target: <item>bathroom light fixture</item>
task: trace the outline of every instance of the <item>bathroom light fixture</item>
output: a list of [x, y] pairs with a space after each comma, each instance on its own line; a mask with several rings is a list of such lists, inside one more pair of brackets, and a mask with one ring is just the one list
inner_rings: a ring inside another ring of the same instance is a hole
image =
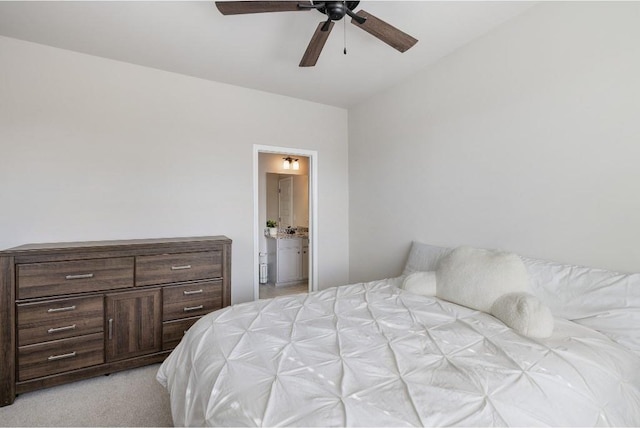
[[283, 158], [283, 169], [289, 169], [293, 168], [293, 170], [299, 170], [300, 167], [298, 159], [294, 159], [290, 157], [285, 157], [287, 158]]

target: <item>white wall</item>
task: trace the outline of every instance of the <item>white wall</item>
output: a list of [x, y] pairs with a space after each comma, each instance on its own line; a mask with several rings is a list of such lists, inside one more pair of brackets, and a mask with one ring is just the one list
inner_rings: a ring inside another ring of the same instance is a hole
[[640, 271], [640, 29], [640, 2], [543, 2], [485, 36], [464, 47], [408, 81], [349, 110], [350, 206], [350, 281], [360, 281], [399, 274], [413, 239], [439, 245], [454, 246], [462, 244], [505, 249], [529, 256], [624, 271]]
[[[233, 240], [232, 297], [234, 303], [253, 299], [253, 197], [253, 144], [262, 144], [319, 151], [319, 280], [323, 287], [345, 283], [348, 276], [348, 211], [347, 168], [347, 113], [342, 109], [179, 75], [16, 40], [0, 36], [0, 249], [31, 242], [45, 242], [227, 234]], [[329, 130], [317, 123], [335, 123]]]

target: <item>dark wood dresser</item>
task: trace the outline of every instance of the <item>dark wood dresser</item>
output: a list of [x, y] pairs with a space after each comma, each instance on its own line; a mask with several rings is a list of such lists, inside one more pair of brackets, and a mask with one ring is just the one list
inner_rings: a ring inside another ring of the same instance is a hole
[[25, 245], [0, 252], [0, 406], [12, 404], [16, 394], [162, 361], [180, 341], [185, 331], [203, 315], [230, 304], [231, 240], [223, 236], [63, 243]]

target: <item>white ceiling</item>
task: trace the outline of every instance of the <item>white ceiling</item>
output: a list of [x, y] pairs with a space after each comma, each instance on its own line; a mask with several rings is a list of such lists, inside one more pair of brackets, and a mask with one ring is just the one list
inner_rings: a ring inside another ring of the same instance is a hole
[[212, 1], [16, 1], [0, 1], [0, 35], [11, 37], [154, 68], [342, 107], [349, 107], [378, 92], [394, 85], [532, 6], [534, 2], [520, 1], [364, 1], [355, 10], [363, 9], [417, 38], [419, 42], [413, 48], [402, 54], [346, 21], [347, 55], [343, 55], [344, 31], [343, 21], [336, 24], [315, 67], [299, 68], [298, 64], [317, 25], [325, 17], [316, 11], [292, 12], [226, 16], [221, 15]]

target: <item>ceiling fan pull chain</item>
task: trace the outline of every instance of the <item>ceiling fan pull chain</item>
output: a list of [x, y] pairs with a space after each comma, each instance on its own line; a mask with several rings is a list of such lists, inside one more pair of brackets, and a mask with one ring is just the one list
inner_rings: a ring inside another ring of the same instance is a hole
[[346, 34], [347, 30], [346, 23], [346, 19], [347, 18], [343, 19], [344, 29], [344, 48], [343, 52], [345, 56], [347, 53], [347, 38]]

